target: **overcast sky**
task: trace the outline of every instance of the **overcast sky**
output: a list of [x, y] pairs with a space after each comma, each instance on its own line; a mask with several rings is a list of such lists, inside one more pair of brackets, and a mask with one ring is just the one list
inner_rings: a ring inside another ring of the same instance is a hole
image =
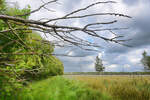
[[[126, 30], [117, 31], [117, 33], [125, 36], [125, 39], [132, 39], [132, 40], [125, 43], [132, 46], [132, 48], [127, 47], [112, 43], [108, 43], [102, 40], [98, 39], [93, 39], [87, 36], [85, 36], [79, 33], [77, 34], [93, 42], [99, 43], [102, 47], [100, 50], [102, 52], [91, 52], [82, 50], [76, 47], [72, 48], [56, 48], [55, 51], [56, 53], [60, 53], [78, 56], [86, 56], [84, 57], [69, 58], [67, 57], [59, 57], [60, 59], [64, 64], [65, 73], [66, 72], [87, 71], [95, 71], [94, 67], [95, 59], [96, 56], [99, 55], [103, 61], [104, 66], [106, 67], [106, 71], [141, 71], [143, 70], [143, 66], [140, 61], [142, 57], [142, 53], [145, 49], [150, 55], [150, 0], [113, 0], [117, 2], [117, 4], [111, 4], [99, 5], [90, 9], [86, 12], [83, 13], [98, 12], [112, 12], [121, 13], [129, 15], [133, 17], [132, 19], [122, 18], [109, 16], [103, 17], [97, 16], [95, 19], [89, 18], [85, 20], [75, 20], [70, 23], [62, 23], [68, 25], [70, 24], [74, 26], [80, 26], [82, 27], [85, 23], [90, 22], [102, 21], [107, 20], [111, 21], [112, 19], [116, 19], [120, 22], [117, 22], [119, 23], [112, 26], [107, 26], [110, 27], [127, 27], [130, 29]], [[60, 4], [52, 5], [48, 5], [47, 7], [52, 10], [55, 10], [55, 12], [48, 12], [43, 9], [39, 12], [34, 14], [29, 18], [31, 19], [36, 19], [47, 18], [60, 17], [69, 12], [78, 8], [80, 8], [88, 5], [94, 2], [99, 1], [107, 1], [105, 0], [59, 0]], [[42, 4], [40, 0], [6, 0], [9, 1], [14, 2], [18, 2], [18, 7], [22, 8], [26, 7], [27, 4], [30, 4], [32, 9], [36, 9], [38, 7]], [[102, 33], [107, 35], [107, 32]], [[45, 2], [49, 0], [44, 0]]]

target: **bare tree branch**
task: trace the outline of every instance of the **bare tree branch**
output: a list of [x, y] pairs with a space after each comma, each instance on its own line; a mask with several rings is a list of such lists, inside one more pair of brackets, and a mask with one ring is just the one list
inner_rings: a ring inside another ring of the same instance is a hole
[[[113, 16], [111, 15], [118, 16], [119, 16], [127, 18], [131, 18], [130, 16], [122, 14], [116, 13], [96, 13], [81, 15], [75, 15], [73, 14], [77, 14], [80, 12], [85, 11], [90, 8], [96, 5], [110, 3], [117, 3], [113, 1], [99, 2], [94, 3], [82, 8], [80, 8], [71, 12], [67, 14], [62, 17], [60, 17], [52, 19], [46, 19], [48, 20], [44, 22], [41, 20], [34, 20], [24, 19], [19, 16], [26, 16], [39, 11], [39, 10], [43, 8], [47, 9], [49, 8], [45, 8], [45, 6], [52, 3], [55, 3], [59, 0], [54, 0], [47, 2], [47, 3], [42, 0], [43, 3], [45, 3], [38, 8], [28, 13], [22, 14], [24, 15], [11, 16], [0, 14], [0, 20], [2, 20], [6, 21], [6, 22], [9, 27], [9, 29], [0, 31], [0, 35], [5, 36], [4, 34], [7, 32], [11, 32], [16, 35], [23, 45], [26, 45], [16, 34], [17, 31], [22, 30], [32, 30], [44, 33], [44, 34], [47, 38], [49, 36], [54, 38], [60, 42], [52, 41], [51, 41], [53, 45], [63, 47], [66, 45], [71, 46], [73, 45], [83, 49], [86, 50], [90, 50], [89, 46], [90, 47], [96, 47], [100, 48], [102, 46], [100, 46], [96, 43], [92, 43], [91, 41], [84, 39], [83, 39], [79, 36], [76, 35], [77, 32], [80, 32], [80, 34], [85, 34], [89, 36], [94, 38], [98, 38], [104, 40], [108, 42], [113, 42], [121, 45], [128, 46], [122, 43], [129, 40], [119, 39], [124, 37], [119, 35], [117, 33], [113, 32], [113, 30], [117, 30], [128, 29], [126, 28], [112, 28], [108, 27], [107, 29], [106, 25], [110, 25], [118, 22], [117, 21], [117, 20], [101, 22], [92, 22], [85, 25], [81, 27], [76, 26], [76, 27], [69, 25], [62, 24], [64, 25], [62, 25], [54, 23], [55, 24], [49, 23], [49, 22], [65, 20], [72, 19], [79, 19], [92, 17], [99, 16], [104, 16], [108, 15]], [[111, 38], [108, 37], [105, 37], [100, 33], [104, 31], [108, 31], [107, 33], [112, 34], [115, 36]], [[9, 22], [13, 23], [20, 26], [27, 26], [30, 28], [13, 28]], [[37, 53], [30, 52], [29, 55], [36, 54]], [[44, 43], [49, 44], [48, 42], [42, 41], [40, 42]], [[105, 25], [105, 28], [101, 28], [101, 27]]]
[[46, 23], [59, 20], [66, 19], [79, 19], [87, 17], [98, 16], [105, 15], [109, 15], [120, 16], [129, 18], [133, 18], [132, 17], [127, 15], [116, 13], [97, 13], [93, 14], [89, 14], [80, 16], [78, 16], [64, 17], [63, 17], [52, 19], [51, 19], [45, 22]]

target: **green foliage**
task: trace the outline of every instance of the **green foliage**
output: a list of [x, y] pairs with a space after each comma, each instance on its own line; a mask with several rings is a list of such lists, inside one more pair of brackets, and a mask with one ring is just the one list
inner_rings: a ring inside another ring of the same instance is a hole
[[105, 68], [102, 63], [102, 61], [97, 55], [95, 65], [95, 70], [99, 72], [105, 71], [104, 70]]
[[145, 67], [144, 66], [145, 71], [150, 70], [150, 56], [148, 56], [146, 51], [144, 51], [142, 55], [143, 55], [143, 57], [141, 61], [142, 63]]
[[[9, 96], [12, 92], [13, 91], [14, 91], [20, 88], [21, 86], [20, 82], [17, 81], [19, 76], [19, 74], [16, 70], [18, 66], [17, 65], [17, 64], [15, 63], [20, 62], [15, 59], [16, 56], [8, 55], [0, 55], [0, 98], [3, 94], [3, 96]], [[1, 33], [0, 36], [0, 52], [3, 53], [11, 53], [16, 52], [20, 49], [23, 49], [23, 47], [19, 44], [16, 43], [16, 39], [17, 41], [18, 39], [15, 35], [10, 32], [5, 32], [7, 33]], [[7, 7], [6, 6], [4, 0], [0, 0], [0, 13], [3, 14], [11, 15], [10, 12], [12, 13], [15, 12], [15, 9]], [[0, 20], [0, 31], [6, 30], [9, 29], [7, 24], [2, 20]], [[17, 32], [20, 37], [24, 40], [27, 36], [26, 34], [20, 34], [24, 31], [19, 31]], [[18, 28], [20, 27], [14, 24], [11, 24], [13, 28]], [[29, 11], [29, 9], [26, 10]], [[22, 10], [19, 11], [22, 12]]]
[[0, 0], [0, 12], [2, 15], [4, 10], [5, 12], [5, 8], [6, 6], [4, 0]]
[[111, 100], [110, 98], [105, 95], [100, 93], [100, 92], [90, 88], [87, 85], [77, 81], [71, 80], [58, 76], [57, 77], [53, 77], [46, 80], [41, 81], [33, 83], [27, 88], [25, 89], [21, 92], [13, 99], [13, 97], [12, 96], [11, 100]]
[[[29, 57], [25, 57], [25, 59], [22, 59], [22, 62], [26, 61], [23, 66], [28, 66], [27, 70], [38, 69], [34, 71], [36, 71], [36, 74], [35, 74], [28, 72], [27, 72], [25, 76], [27, 75], [27, 76], [31, 78], [31, 76], [35, 79], [45, 77], [51, 75], [62, 75], [63, 73], [63, 65], [61, 61], [54, 56], [51, 55], [54, 50], [54, 47], [52, 45], [43, 43], [42, 41], [41, 43], [42, 39], [39, 35], [35, 34], [30, 34], [29, 37], [28, 42], [32, 47], [32, 49], [33, 47], [35, 52], [36, 50], [36, 53], [42, 54], [46, 54], [46, 56], [44, 55], [31, 55], [33, 56], [25, 55]], [[21, 66], [20, 64], [19, 66]]]
[[[10, 53], [6, 55], [0, 55], [0, 98], [3, 94], [4, 96], [8, 96], [15, 91], [16, 91], [22, 87], [22, 84], [25, 84], [25, 80], [31, 81], [31, 80], [44, 78], [50, 75], [59, 75], [63, 74], [63, 65], [61, 61], [54, 56], [51, 55], [54, 50], [54, 46], [53, 45], [49, 43], [45, 43], [45, 40], [42, 39], [41, 36], [36, 33], [29, 30], [28, 31], [29, 27], [25, 26], [20, 26], [18, 22], [17, 24], [12, 21], [9, 21], [9, 23], [13, 29], [18, 29], [20, 28], [24, 30], [19, 30], [9, 31], [4, 33], [0, 33], [0, 53]], [[0, 11], [4, 14], [12, 16], [19, 15], [26, 13], [30, 11], [30, 7], [23, 9], [19, 9], [15, 7], [14, 8], [6, 7], [4, 0], [0, 0]], [[0, 21], [0, 31], [8, 30], [9, 26], [5, 21], [1, 20]], [[22, 53], [22, 55], [14, 55], [11, 53]], [[21, 18], [28, 19], [29, 16], [24, 16]], [[28, 53], [35, 53], [37, 54], [29, 55], [25, 54]]]

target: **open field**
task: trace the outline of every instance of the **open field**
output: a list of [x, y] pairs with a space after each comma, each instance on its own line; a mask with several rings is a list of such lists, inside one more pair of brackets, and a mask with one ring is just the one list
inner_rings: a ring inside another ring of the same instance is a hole
[[97, 76], [91, 75], [86, 76], [82, 75], [65, 75], [63, 76], [56, 76], [45, 79], [40, 81], [36, 81], [31, 83], [26, 87], [22, 90], [18, 92], [13, 94], [13, 96], [9, 96], [0, 98], [0, 100], [150, 100], [150, 77], [148, 76], [128, 76], [126, 75], [122, 76], [116, 75], [118, 76], [113, 75], [113, 76], [109, 75], [101, 76], [95, 75]]
[[150, 72], [66, 72], [63, 74], [68, 75], [150, 75]]
[[88, 87], [93, 88], [91, 89], [97, 90], [101, 93], [106, 94], [114, 100], [150, 100], [150, 77], [148, 76], [132, 76], [128, 75], [122, 76], [108, 76], [110, 75], [101, 76], [95, 75], [97, 76], [92, 75], [86, 76], [71, 75], [73, 76], [67, 76], [70, 78], [81, 81], [82, 82], [88, 84]]

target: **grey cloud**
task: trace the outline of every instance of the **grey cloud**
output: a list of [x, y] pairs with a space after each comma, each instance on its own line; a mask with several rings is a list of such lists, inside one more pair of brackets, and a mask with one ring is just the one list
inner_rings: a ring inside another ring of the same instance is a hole
[[[91, 71], [91, 70], [88, 66], [93, 64], [95, 62], [93, 60], [89, 59], [88, 60], [88, 56], [86, 57], [74, 57], [70, 58], [66, 57], [59, 57], [59, 59], [63, 62], [65, 67], [64, 68], [65, 72], [71, 72], [69, 71], [73, 72], [86, 71]], [[91, 57], [95, 58], [95, 54], [94, 56]], [[92, 70], [94, 70], [93, 68]]]
[[[149, 14], [143, 15], [141, 12], [141, 16], [140, 16], [137, 18], [135, 20], [132, 24], [131, 27], [134, 29], [130, 32], [131, 34], [134, 33], [136, 34], [132, 35], [127, 36], [133, 40], [126, 43], [128, 43], [128, 44], [133, 46], [133, 47], [137, 48], [145, 46], [150, 45], [149, 42], [150, 44], [150, 22], [149, 17], [150, 19], [150, 14], [148, 11], [147, 13]], [[149, 8], [150, 10], [150, 7]]]
[[64, 1], [60, 0], [60, 2], [61, 2], [66, 5], [64, 7], [63, 9], [68, 12], [69, 11], [73, 10], [75, 6], [79, 6], [77, 5], [82, 1], [80, 0], [71, 0], [71, 3], [70, 0], [62, 0]]
[[118, 44], [114, 44], [116, 45], [113, 45], [107, 49], [106, 48], [105, 53], [111, 54], [112, 53], [119, 55], [119, 54], [128, 52], [129, 51], [133, 49], [134, 48], [123, 46]]
[[124, 3], [128, 5], [132, 6], [138, 3], [140, 1], [138, 0], [123, 0]]
[[75, 47], [63, 48], [55, 48], [55, 53], [58, 54], [64, 54], [72, 56], [78, 56], [83, 57], [95, 55], [98, 54], [94, 51], [90, 51], [79, 48], [74, 46]]
[[[125, 34], [122, 34], [127, 37], [124, 39], [132, 39], [132, 40], [125, 42], [124, 43], [129, 45], [133, 47], [132, 48], [124, 47], [125, 46], [112, 45], [110, 48], [106, 49], [106, 52], [109, 53], [125, 53], [130, 51], [131, 50], [135, 50], [139, 48], [143, 48], [149, 46], [150, 44], [149, 45], [150, 41], [150, 19], [149, 21], [150, 15], [150, 11], [149, 13], [150, 6], [146, 6], [145, 4], [145, 8], [144, 6], [143, 10], [140, 10], [138, 15], [137, 16], [133, 16], [133, 17], [130, 23], [125, 26], [128, 26], [129, 27], [129, 31], [128, 29], [125, 33], [124, 31]], [[150, 2], [147, 4], [147, 5], [150, 4]], [[122, 23], [124, 23], [123, 21]]]

